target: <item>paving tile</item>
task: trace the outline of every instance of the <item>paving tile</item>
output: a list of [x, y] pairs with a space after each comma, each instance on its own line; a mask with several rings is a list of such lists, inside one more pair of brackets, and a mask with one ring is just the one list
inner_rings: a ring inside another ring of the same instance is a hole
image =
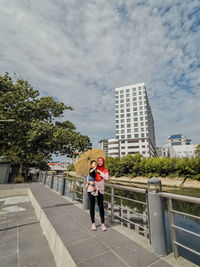
[[101, 241], [111, 248], [112, 249], [114, 249], [118, 247], [131, 246], [133, 243], [133, 241], [132, 241], [126, 237], [121, 234], [110, 228], [108, 228], [106, 232], [102, 232], [99, 226], [97, 229], [98, 230], [93, 232], [96, 237]]
[[18, 260], [17, 253], [14, 253], [14, 254], [4, 257], [0, 257], [0, 266], [3, 267], [14, 267], [18, 266]]
[[101, 267], [99, 266], [106, 267], [127, 267], [128, 265], [123, 262], [119, 257], [112, 252], [105, 252], [107, 253], [94, 257], [96, 258], [90, 259], [88, 254], [88, 260], [87, 260], [84, 262], [79, 264], [78, 266], [81, 267]]
[[117, 248], [114, 250], [128, 265], [132, 267], [136, 267], [140, 266], [141, 267], [145, 267], [157, 261], [158, 259], [154, 254], [137, 245], [133, 245], [129, 246], [126, 246], [122, 248], [122, 247]]
[[17, 241], [17, 228], [13, 228], [13, 229], [6, 230], [4, 231], [0, 231], [0, 246], [4, 244], [5, 243], [15, 242], [16, 239]]
[[171, 265], [166, 262], [162, 260], [158, 260], [158, 261], [152, 264], [151, 267], [171, 267]]
[[17, 249], [17, 242], [14, 243], [10, 242], [8, 243], [4, 243], [4, 244], [0, 246], [0, 258], [11, 255], [16, 253]]
[[79, 227], [79, 228], [72, 229], [64, 231], [62, 235], [62, 240], [65, 246], [66, 245], [67, 245], [71, 243], [76, 241], [80, 241], [84, 239], [86, 239], [92, 236], [89, 234], [91, 233], [87, 233], [89, 232], [85, 230]]
[[107, 252], [108, 249], [95, 238], [89, 238], [85, 240], [81, 240], [80, 242], [76, 242], [72, 244], [67, 246], [67, 248], [75, 261], [78, 264], [88, 259], [88, 257], [94, 257], [105, 252]]

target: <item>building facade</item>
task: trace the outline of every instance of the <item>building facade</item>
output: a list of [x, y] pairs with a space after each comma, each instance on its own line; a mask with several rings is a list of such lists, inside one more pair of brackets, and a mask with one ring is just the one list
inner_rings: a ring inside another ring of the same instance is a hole
[[145, 84], [142, 83], [132, 85], [120, 87], [115, 89], [115, 120], [116, 138], [108, 140], [108, 155], [114, 157], [118, 156], [122, 157], [129, 154], [133, 155], [139, 152], [142, 156], [147, 157], [156, 156], [155, 139], [154, 121], [148, 98]]
[[108, 156], [108, 139], [103, 139], [99, 141], [99, 149], [104, 150], [105, 154], [105, 156]]
[[197, 145], [193, 145], [189, 143], [191, 143], [191, 139], [188, 138], [182, 134], [177, 134], [173, 135], [169, 135], [167, 138], [166, 143], [163, 147], [162, 150], [162, 157], [168, 157], [172, 158], [175, 157], [180, 158], [187, 157], [192, 158], [190, 157], [195, 157], [195, 153], [197, 149]]

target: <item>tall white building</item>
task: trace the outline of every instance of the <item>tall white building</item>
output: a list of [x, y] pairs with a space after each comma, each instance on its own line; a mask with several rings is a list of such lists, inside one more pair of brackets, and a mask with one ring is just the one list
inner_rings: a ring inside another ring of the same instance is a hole
[[116, 139], [108, 140], [108, 155], [113, 157], [118, 156], [122, 157], [130, 154], [135, 155], [133, 154], [139, 153], [146, 157], [156, 156], [155, 140], [154, 121], [151, 109], [149, 103], [145, 85], [144, 83], [141, 83], [132, 85], [120, 87], [115, 89], [115, 117]]

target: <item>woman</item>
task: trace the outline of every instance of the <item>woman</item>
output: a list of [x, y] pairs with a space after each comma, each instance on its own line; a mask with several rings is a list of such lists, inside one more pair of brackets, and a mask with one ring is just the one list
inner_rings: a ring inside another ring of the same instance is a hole
[[[109, 175], [110, 176], [108, 171], [104, 166], [105, 162], [103, 158], [101, 156], [97, 161], [96, 175], [95, 180], [95, 187], [98, 192], [97, 199], [98, 206], [99, 208], [99, 212], [101, 220], [101, 228], [103, 232], [107, 230], [105, 225], [104, 222], [105, 218], [104, 217], [104, 208], [103, 203], [104, 189], [104, 185], [105, 181], [109, 179]], [[90, 187], [88, 187], [88, 192], [90, 211], [90, 216], [92, 224], [91, 230], [96, 231], [95, 216], [95, 196], [91, 194]]]

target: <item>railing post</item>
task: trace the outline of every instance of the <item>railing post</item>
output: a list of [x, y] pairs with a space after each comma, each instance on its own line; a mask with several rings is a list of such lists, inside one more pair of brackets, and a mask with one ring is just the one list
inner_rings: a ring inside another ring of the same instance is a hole
[[60, 195], [65, 195], [65, 191], [66, 181], [66, 177], [65, 179], [64, 175], [62, 175], [61, 180], [60, 191]]
[[53, 188], [54, 180], [54, 175], [52, 171], [51, 175], [49, 188], [50, 186], [51, 190]]
[[88, 210], [89, 208], [89, 202], [87, 190], [86, 191], [85, 187], [87, 180], [87, 176], [84, 177], [83, 188], [83, 208], [84, 210]]
[[168, 200], [168, 208], [170, 223], [170, 227], [171, 237], [173, 252], [174, 253], [174, 257], [177, 258], [179, 257], [178, 248], [176, 244], [175, 245], [176, 239], [176, 233], [174, 227], [173, 228], [174, 222], [174, 215], [172, 211], [173, 209], [173, 205], [172, 200], [170, 197]]
[[111, 223], [114, 223], [114, 185], [112, 185], [111, 188]]
[[149, 212], [150, 232], [152, 249], [154, 253], [160, 256], [165, 256], [167, 253], [166, 239], [165, 228], [164, 212], [163, 201], [162, 197], [157, 194], [162, 190], [161, 187], [161, 181], [154, 177], [148, 180], [148, 196]]
[[45, 171], [43, 183], [45, 186], [46, 182], [47, 176], [47, 171]]
[[74, 201], [75, 197], [75, 183], [73, 179], [72, 181], [72, 201]]

